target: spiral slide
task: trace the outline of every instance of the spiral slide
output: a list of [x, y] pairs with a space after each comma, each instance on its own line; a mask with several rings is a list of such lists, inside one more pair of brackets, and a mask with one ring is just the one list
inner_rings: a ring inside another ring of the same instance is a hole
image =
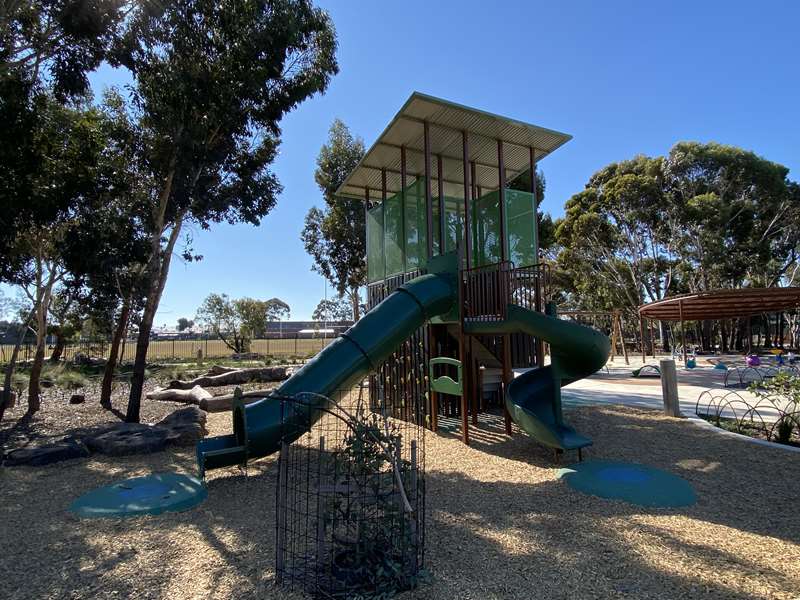
[[551, 354], [551, 364], [545, 367], [530, 370], [515, 378], [507, 388], [505, 400], [507, 409], [517, 425], [542, 444], [556, 449], [565, 450], [579, 449], [591, 445], [591, 439], [581, 435], [563, 421], [560, 388], [576, 380], [589, 376], [604, 366], [610, 353], [610, 341], [607, 336], [594, 329], [556, 318], [554, 306], [548, 306], [548, 314], [536, 313], [514, 305], [508, 305], [506, 319], [498, 322], [478, 322], [465, 325], [465, 331], [474, 334], [501, 334], [521, 332], [537, 337], [549, 343]]

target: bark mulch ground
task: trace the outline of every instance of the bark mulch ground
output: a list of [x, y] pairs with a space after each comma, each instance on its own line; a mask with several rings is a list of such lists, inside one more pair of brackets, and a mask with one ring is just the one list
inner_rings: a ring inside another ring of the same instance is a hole
[[[683, 509], [646, 509], [583, 495], [558, 481], [550, 454], [522, 434], [505, 437], [500, 419], [488, 419], [473, 431], [472, 447], [462, 446], [455, 432], [426, 435], [429, 528], [425, 555], [431, 581], [399, 598], [449, 599], [612, 598], [797, 598], [800, 591], [800, 456], [751, 444], [645, 410], [610, 406], [583, 408], [567, 413], [573, 424], [596, 441], [587, 458], [642, 462], [688, 479], [700, 496], [697, 505]], [[0, 578], [6, 598], [295, 598], [274, 586], [275, 458], [258, 461], [244, 474], [233, 468], [210, 473], [208, 499], [200, 508], [184, 513], [115, 521], [79, 521], [66, 511], [73, 498], [93, 488], [122, 478], [169, 470], [194, 472], [194, 454], [191, 448], [144, 456], [70, 461], [49, 467], [0, 469]], [[229, 413], [209, 414], [208, 427], [212, 435], [231, 432]], [[145, 402], [146, 411], [156, 411], [156, 403]]]

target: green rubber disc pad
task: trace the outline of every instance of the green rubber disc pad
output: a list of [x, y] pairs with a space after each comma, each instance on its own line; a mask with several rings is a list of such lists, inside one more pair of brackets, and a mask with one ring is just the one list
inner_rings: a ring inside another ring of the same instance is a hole
[[585, 461], [560, 470], [558, 476], [571, 487], [584, 493], [608, 499], [622, 500], [640, 506], [662, 508], [668, 508], [690, 506], [696, 502], [696, 495], [690, 484], [685, 480], [668, 472], [640, 464], [608, 461]]
[[178, 512], [187, 510], [200, 504], [207, 496], [207, 490], [200, 480], [192, 476], [175, 473], [159, 473], [128, 479], [103, 487], [92, 490], [75, 500], [70, 507], [70, 511], [83, 518], [120, 518], [147, 515], [156, 515], [166, 512]]

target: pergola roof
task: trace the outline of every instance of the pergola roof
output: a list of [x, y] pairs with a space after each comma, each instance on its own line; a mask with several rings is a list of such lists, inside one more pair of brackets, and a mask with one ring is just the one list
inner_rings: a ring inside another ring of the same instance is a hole
[[379, 198], [382, 188], [382, 169], [386, 169], [387, 193], [393, 194], [401, 190], [400, 170], [401, 166], [400, 147], [406, 147], [406, 167], [407, 185], [412, 183], [416, 177], [424, 176], [424, 148], [423, 123], [428, 121], [431, 153], [431, 178], [435, 195], [438, 184], [438, 156], [441, 155], [444, 193], [449, 196], [463, 195], [462, 131], [468, 132], [469, 160], [475, 162], [475, 177], [474, 184], [487, 191], [497, 188], [499, 176], [498, 153], [498, 139], [504, 142], [504, 164], [507, 182], [530, 168], [530, 148], [534, 148], [536, 162], [570, 140], [572, 136], [414, 92], [338, 190], [338, 195], [363, 199], [368, 188], [373, 199]]
[[800, 308], [800, 287], [774, 288], [747, 288], [713, 291], [675, 296], [640, 306], [638, 310], [640, 316], [650, 319], [669, 321], [690, 320], [721, 319], [744, 317], [764, 313], [771, 313], [791, 310]]

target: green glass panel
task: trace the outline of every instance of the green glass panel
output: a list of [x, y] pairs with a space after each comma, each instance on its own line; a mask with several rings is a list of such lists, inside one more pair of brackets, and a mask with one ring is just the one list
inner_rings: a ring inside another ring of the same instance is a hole
[[481, 266], [501, 261], [499, 208], [499, 196], [496, 191], [484, 195], [476, 200], [473, 205], [473, 261], [475, 266]]
[[367, 261], [368, 279], [370, 283], [384, 278], [384, 270], [383, 243], [384, 245], [383, 210], [381, 205], [373, 208], [368, 212], [367, 219]]
[[506, 210], [509, 257], [515, 267], [521, 267], [531, 265], [536, 263], [535, 217], [533, 195], [528, 192], [513, 190], [506, 190]]
[[462, 220], [463, 204], [463, 199], [451, 198], [445, 197], [445, 213], [446, 217], [445, 226], [446, 237], [445, 252], [452, 252], [456, 251], [461, 243], [463, 226]]
[[424, 179], [420, 178], [407, 188], [405, 205], [406, 245], [406, 272], [425, 266], [427, 257], [426, 216], [424, 190]]
[[384, 216], [385, 263], [386, 276], [403, 272], [402, 233], [402, 208], [399, 194], [387, 199], [385, 203]]

